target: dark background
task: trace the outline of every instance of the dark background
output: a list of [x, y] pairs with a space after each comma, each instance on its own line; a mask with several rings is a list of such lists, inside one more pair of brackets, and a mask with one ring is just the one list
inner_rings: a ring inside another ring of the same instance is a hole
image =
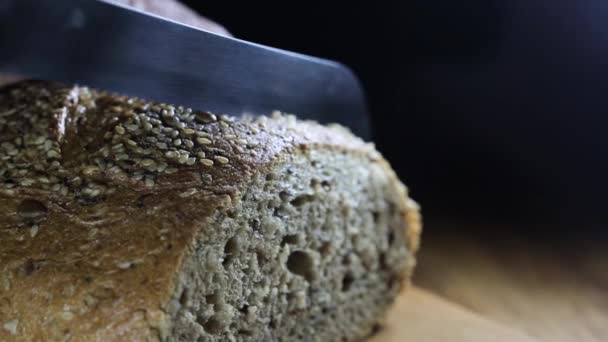
[[608, 191], [608, 160], [605, 156], [608, 145], [606, 108], [608, 104], [608, 2], [597, 0], [460, 0], [359, 2], [219, 1], [191, 1], [185, 2], [223, 25], [237, 37], [268, 45], [341, 61], [354, 69], [366, 88], [374, 124], [374, 140], [422, 205], [426, 223], [448, 219], [458, 219], [473, 222], [497, 221], [518, 224], [534, 231], [550, 229], [575, 230], [600, 226], [608, 221], [605, 205]]

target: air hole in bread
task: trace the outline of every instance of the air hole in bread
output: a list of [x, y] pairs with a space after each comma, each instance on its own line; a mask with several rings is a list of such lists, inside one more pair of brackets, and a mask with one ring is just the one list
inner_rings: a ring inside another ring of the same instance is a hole
[[224, 256], [223, 265], [226, 266], [230, 265], [231, 262], [238, 253], [239, 251], [239, 244], [238, 237], [234, 236], [228, 240], [225, 245], [224, 250]]
[[211, 334], [217, 334], [221, 333], [223, 329], [223, 325], [222, 324], [219, 320], [214, 317], [212, 317], [204, 323], [203, 322], [203, 327], [205, 331]]
[[282, 240], [281, 245], [284, 246], [287, 244], [297, 244], [298, 242], [298, 236], [296, 235], [285, 235]]
[[373, 211], [372, 214], [373, 220], [375, 224], [378, 224], [380, 220], [380, 213], [377, 211]]
[[264, 252], [260, 250], [259, 250], [255, 252], [255, 253], [257, 261], [258, 267], [262, 267], [268, 262], [268, 258]]
[[221, 294], [216, 292], [212, 293], [214, 294], [210, 294], [206, 296], [205, 297], [206, 303], [209, 304], [218, 304], [221, 300]]
[[321, 184], [322, 188], [326, 191], [330, 191], [331, 189], [331, 185], [329, 181], [325, 180], [321, 182]]
[[254, 231], [259, 231], [261, 225], [260, 221], [261, 220], [255, 219], [249, 221], [249, 225], [253, 230]]
[[248, 330], [238, 330], [237, 334], [239, 335], [246, 336], [253, 336], [253, 335], [252, 331]]
[[323, 242], [319, 249], [319, 251], [322, 257], [326, 257], [330, 254], [331, 250], [331, 243], [327, 241], [325, 242]]
[[387, 236], [387, 240], [389, 245], [392, 245], [395, 240], [395, 236], [394, 231], [393, 232], [392, 230], [388, 232]]
[[179, 298], [179, 301], [181, 305], [187, 306], [189, 301], [189, 290], [188, 288], [184, 288]]
[[316, 198], [316, 196], [309, 194], [305, 194], [297, 197], [290, 201], [290, 204], [296, 207], [298, 207], [310, 202], [314, 201]]
[[284, 202], [288, 201], [289, 197], [291, 196], [289, 192], [285, 191], [281, 191], [279, 194], [279, 198]]
[[293, 251], [289, 256], [287, 262], [287, 267], [289, 271], [297, 275], [301, 276], [309, 282], [311, 282], [314, 278], [314, 263], [312, 257], [307, 253], [303, 251]]
[[352, 274], [348, 273], [344, 276], [344, 277], [342, 281], [342, 291], [344, 292], [348, 292], [351, 288], [354, 281], [354, 278]]

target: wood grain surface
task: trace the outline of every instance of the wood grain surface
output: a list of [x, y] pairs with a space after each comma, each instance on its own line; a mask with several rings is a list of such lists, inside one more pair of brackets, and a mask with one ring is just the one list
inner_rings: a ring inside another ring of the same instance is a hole
[[[608, 254], [599, 237], [589, 240], [572, 239], [572, 236], [586, 236], [585, 231], [572, 235], [550, 231], [535, 237], [527, 237], [524, 230], [506, 226], [491, 225], [479, 230], [457, 225], [441, 227], [427, 226], [414, 280], [417, 285], [494, 322], [522, 332], [543, 341], [608, 341], [608, 266], [605, 261]], [[416, 302], [415, 293], [411, 300]]]
[[369, 341], [376, 342], [438, 341], [458, 342], [515, 341], [529, 342], [536, 341], [524, 334], [476, 314], [460, 306], [443, 299], [427, 291], [417, 288], [411, 288], [400, 297], [390, 312], [382, 329]]

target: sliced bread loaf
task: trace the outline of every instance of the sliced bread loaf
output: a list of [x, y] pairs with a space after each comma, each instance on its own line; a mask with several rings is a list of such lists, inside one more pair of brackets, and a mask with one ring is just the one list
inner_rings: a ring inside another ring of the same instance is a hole
[[418, 208], [387, 163], [373, 147], [339, 127], [328, 127], [283, 116], [237, 119], [70, 86], [41, 82], [24, 82], [0, 90], [0, 340], [68, 341], [150, 340], [187, 341], [353, 341], [367, 337], [412, 273], [420, 230]]

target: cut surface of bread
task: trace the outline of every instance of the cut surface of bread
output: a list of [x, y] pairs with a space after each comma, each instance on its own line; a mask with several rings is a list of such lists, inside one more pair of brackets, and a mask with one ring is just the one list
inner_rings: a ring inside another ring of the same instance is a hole
[[282, 115], [238, 119], [76, 87], [43, 82], [23, 82], [0, 90], [0, 340], [36, 340], [105, 341], [111, 340], [178, 341], [355, 341], [370, 335], [392, 301], [407, 283], [414, 266], [420, 231], [418, 208], [389, 166], [371, 144], [367, 144], [340, 127], [328, 127]]

